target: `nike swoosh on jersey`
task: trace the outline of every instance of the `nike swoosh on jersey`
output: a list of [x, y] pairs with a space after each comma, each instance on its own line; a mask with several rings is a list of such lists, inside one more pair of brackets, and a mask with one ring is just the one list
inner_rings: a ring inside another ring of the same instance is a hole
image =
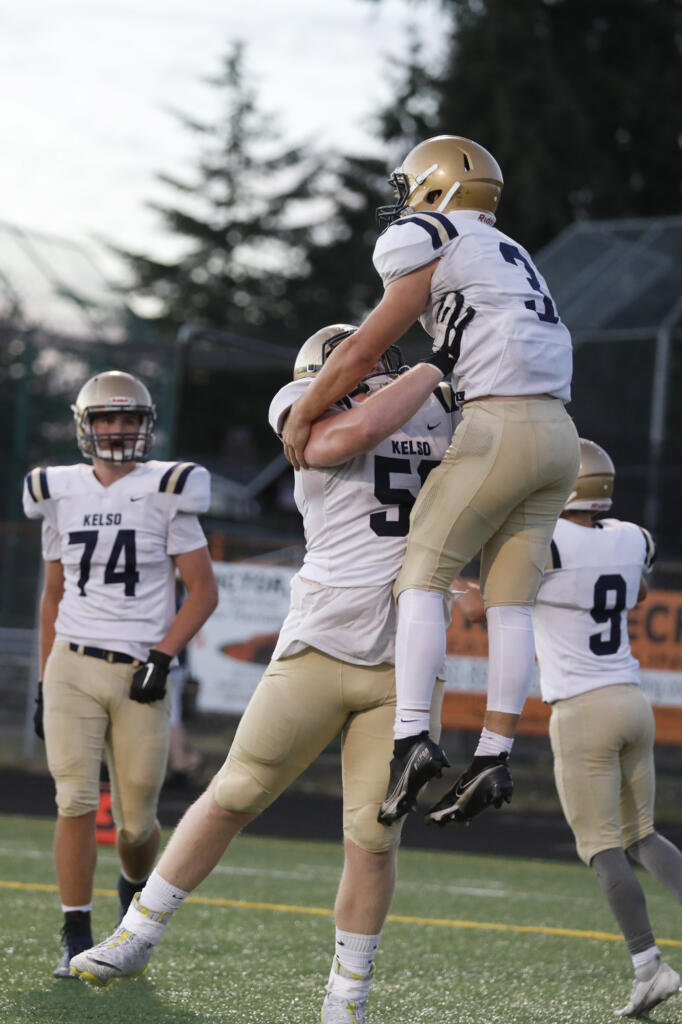
[[439, 425], [441, 421], [437, 421], [437, 423], [432, 425], [431, 425], [427, 423], [427, 429], [430, 431], [435, 429]]
[[129, 501], [134, 502], [141, 500], [145, 497], [145, 495], [141, 495], [143, 496], [131, 497], [130, 497]]

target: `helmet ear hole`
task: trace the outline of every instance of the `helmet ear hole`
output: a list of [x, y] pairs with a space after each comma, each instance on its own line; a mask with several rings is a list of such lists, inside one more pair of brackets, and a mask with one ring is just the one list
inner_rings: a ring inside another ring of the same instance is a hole
[[426, 203], [430, 205], [435, 205], [438, 201], [442, 195], [442, 189], [432, 190], [433, 191], [428, 192], [425, 198]]

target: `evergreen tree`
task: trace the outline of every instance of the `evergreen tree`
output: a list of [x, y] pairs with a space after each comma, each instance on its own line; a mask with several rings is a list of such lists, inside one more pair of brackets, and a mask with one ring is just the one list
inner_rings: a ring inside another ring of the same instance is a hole
[[259, 110], [254, 90], [247, 81], [242, 44], [236, 43], [225, 58], [220, 73], [208, 82], [222, 94], [225, 109], [215, 125], [177, 114], [182, 126], [199, 140], [201, 147], [191, 181], [167, 174], [158, 174], [159, 180], [176, 194], [175, 204], [149, 203], [160, 215], [170, 233], [183, 241], [184, 254], [169, 263], [138, 253], [120, 252], [134, 272], [133, 290], [139, 295], [154, 298], [160, 303], [162, 319], [171, 327], [188, 322], [276, 340], [298, 340], [298, 314], [289, 297], [290, 284], [306, 276], [305, 256], [311, 232], [302, 212], [318, 173], [317, 157], [307, 148], [283, 146], [271, 119]]

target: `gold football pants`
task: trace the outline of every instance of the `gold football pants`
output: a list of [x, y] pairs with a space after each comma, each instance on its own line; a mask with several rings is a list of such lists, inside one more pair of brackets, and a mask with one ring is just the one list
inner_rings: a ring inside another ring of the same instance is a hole
[[110, 776], [113, 818], [120, 833], [131, 845], [143, 844], [155, 826], [158, 796], [165, 777], [170, 731], [170, 692], [160, 701], [144, 705], [130, 699], [129, 692], [135, 666], [127, 664], [115, 664], [71, 651], [66, 643], [56, 641], [47, 662], [43, 682], [45, 743], [49, 770], [56, 784], [56, 800], [60, 815], [79, 816], [97, 809], [99, 800], [100, 765], [105, 756]]
[[[340, 732], [342, 739], [343, 832], [358, 846], [369, 852], [383, 852], [398, 843], [402, 822], [389, 827], [377, 823], [377, 813], [387, 790], [392, 752], [395, 705], [395, 677], [393, 665], [360, 666], [340, 661], [309, 647], [302, 652], [270, 663], [245, 710], [226, 761], [217, 775], [215, 798], [219, 805], [232, 812], [261, 813], [299, 776]], [[443, 683], [436, 684], [431, 711], [431, 735], [439, 738]]]
[[464, 404], [461, 421], [442, 463], [430, 473], [412, 511], [406, 556], [395, 586], [395, 596], [410, 588], [448, 592], [453, 579], [481, 551], [481, 590], [486, 605], [531, 605], [535, 600], [547, 559], [554, 527], [577, 477], [580, 460], [578, 434], [561, 400], [549, 399], [475, 400]]
[[617, 684], [602, 687], [553, 703], [550, 721], [550, 738], [553, 752], [556, 784], [565, 816], [575, 836], [578, 854], [588, 866], [596, 854], [605, 850], [621, 847], [625, 849], [654, 831], [653, 815], [655, 782], [653, 747], [655, 727], [651, 705], [637, 684]]

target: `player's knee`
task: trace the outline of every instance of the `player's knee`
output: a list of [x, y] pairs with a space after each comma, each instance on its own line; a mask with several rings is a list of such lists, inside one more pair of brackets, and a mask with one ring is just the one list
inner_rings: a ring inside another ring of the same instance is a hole
[[344, 822], [344, 836], [365, 852], [372, 853], [384, 853], [397, 846], [400, 841], [400, 837], [403, 821], [399, 821], [390, 826], [380, 824], [377, 820], [379, 805], [372, 804], [364, 807], [351, 815], [346, 815]]
[[216, 803], [224, 810], [236, 813], [259, 814], [271, 803], [273, 798], [270, 792], [255, 778], [238, 765], [218, 773], [213, 792]]
[[155, 813], [150, 819], [147, 815], [143, 818], [139, 819], [126, 820], [125, 824], [119, 828], [118, 833], [121, 839], [131, 847], [142, 846], [150, 837], [155, 828], [156, 818]]
[[57, 783], [56, 801], [59, 813], [62, 817], [79, 817], [97, 810], [99, 799], [99, 789], [94, 789], [84, 781], [71, 780], [67, 781], [61, 781]]

